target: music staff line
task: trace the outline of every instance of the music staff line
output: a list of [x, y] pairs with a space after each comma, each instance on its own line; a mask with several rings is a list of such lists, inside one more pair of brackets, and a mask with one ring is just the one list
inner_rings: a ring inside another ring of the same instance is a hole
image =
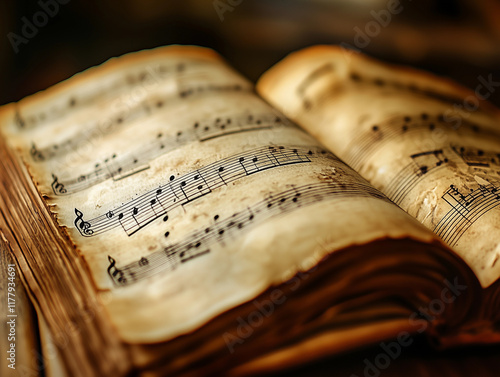
[[141, 101], [131, 110], [110, 115], [103, 120], [92, 120], [86, 124], [80, 126], [81, 131], [74, 135], [56, 144], [52, 144], [39, 149], [33, 141], [30, 151], [33, 161], [45, 161], [60, 157], [76, 150], [83, 145], [90, 142], [95, 139], [109, 134], [132, 124], [132, 122], [151, 115], [154, 109], [159, 109], [164, 107], [168, 103], [174, 100], [183, 100], [188, 97], [208, 95], [214, 92], [250, 92], [254, 89], [251, 86], [240, 83], [222, 84], [218, 83], [205, 83], [195, 86], [191, 85], [187, 88], [179, 88], [176, 92], [161, 96], [150, 97]]
[[[420, 87], [414, 83], [404, 83], [397, 81], [388, 81], [384, 78], [373, 76], [369, 77], [352, 70], [348, 75], [351, 82], [358, 85], [368, 85], [379, 88], [395, 90], [404, 94], [409, 93], [416, 96], [432, 99], [454, 105], [455, 104], [464, 102], [464, 98], [455, 97], [449, 94], [432, 90], [428, 88]], [[312, 100], [307, 98], [305, 94], [308, 88], [321, 78], [323, 81], [327, 81], [327, 75], [333, 73], [335, 66], [331, 63], [325, 63], [324, 65], [314, 69], [306, 76], [297, 88], [296, 92], [298, 97], [302, 100], [302, 105], [305, 110], [310, 110], [313, 104]], [[317, 93], [314, 99], [318, 101], [327, 96], [331, 92]], [[335, 81], [338, 81], [338, 77], [332, 76]]]
[[172, 175], [167, 183], [123, 205], [95, 218], [85, 221], [82, 212], [75, 208], [76, 217], [74, 224], [82, 236], [89, 237], [97, 235], [120, 226], [129, 237], [158, 218], [163, 217], [164, 222], [168, 220], [168, 212], [175, 208], [185, 205], [212, 192], [212, 191], [229, 183], [269, 169], [303, 163], [310, 163], [312, 159], [323, 158], [333, 159], [333, 155], [320, 148], [314, 148], [310, 149], [301, 147], [268, 146], [252, 150], [217, 161], [179, 177]]
[[462, 163], [473, 168], [480, 168], [491, 172], [496, 169], [500, 169], [500, 153], [496, 152], [480, 150], [479, 148], [451, 145], [436, 150], [426, 151], [410, 155], [412, 161], [396, 174], [396, 175], [384, 189], [388, 197], [397, 204], [400, 205], [412, 189], [424, 178], [429, 174], [437, 171], [441, 168], [446, 166], [451, 162], [458, 164]]
[[301, 83], [301, 84], [297, 86], [296, 91], [297, 95], [301, 98], [303, 106], [305, 110], [310, 110], [312, 106], [312, 100], [308, 98], [306, 93], [309, 87], [322, 80], [327, 80], [328, 78], [327, 76], [332, 74], [334, 71], [334, 65], [331, 63], [326, 63], [312, 71]]
[[52, 108], [48, 111], [46, 110], [30, 115], [23, 115], [19, 106], [16, 111], [16, 122], [19, 128], [25, 130], [29, 130], [39, 127], [44, 123], [49, 125], [51, 121], [64, 117], [68, 111], [72, 111], [75, 109], [82, 110], [87, 106], [94, 104], [97, 101], [105, 100], [110, 98], [122, 89], [133, 89], [140, 86], [145, 87], [151, 82], [154, 84], [161, 84], [162, 82], [170, 79], [181, 73], [188, 72], [193, 68], [197, 68], [207, 64], [206, 60], [202, 62], [193, 60], [188, 62], [178, 62], [172, 63], [168, 61], [158, 62], [152, 62], [146, 67], [141, 66], [125, 74], [104, 87], [100, 86], [97, 90], [88, 91], [82, 90], [78, 92], [68, 94], [68, 100], [61, 106]]
[[149, 161], [194, 141], [202, 142], [229, 135], [244, 132], [249, 132], [280, 127], [295, 127], [292, 123], [279, 115], [266, 113], [265, 114], [219, 117], [207, 122], [195, 122], [191, 128], [180, 130], [173, 134], [164, 134], [160, 132], [152, 142], [138, 148], [124, 156], [119, 156], [115, 154], [96, 164], [93, 171], [70, 178], [62, 179], [55, 174], [52, 175], [53, 181], [51, 186], [55, 195], [67, 195], [84, 190], [109, 179], [117, 181], [150, 168]]
[[494, 131], [489, 129], [482, 128], [477, 124], [464, 120], [460, 128], [456, 129], [453, 124], [446, 121], [443, 115], [430, 115], [423, 113], [418, 115], [406, 116], [395, 116], [387, 119], [379, 123], [372, 125], [370, 129], [363, 132], [349, 144], [348, 150], [351, 151], [345, 160], [355, 169], [359, 169], [362, 165], [365, 159], [383, 146], [383, 144], [399, 136], [427, 129], [432, 131], [438, 127], [444, 127], [459, 134], [464, 133], [480, 134], [486, 137], [500, 139], [500, 133]]
[[500, 168], [500, 152], [486, 151], [480, 148], [452, 145], [451, 147], [456, 154], [469, 166], [476, 169], [487, 169]]
[[235, 236], [242, 228], [247, 231], [256, 225], [283, 214], [291, 212], [296, 209], [318, 203], [330, 198], [371, 197], [389, 201], [386, 197], [377, 190], [348, 176], [344, 176], [344, 182], [340, 183], [332, 179], [323, 182], [291, 188], [280, 193], [271, 195], [267, 198], [244, 210], [222, 220], [215, 214], [212, 224], [203, 229], [192, 232], [181, 241], [167, 246], [160, 250], [129, 264], [119, 268], [116, 265], [116, 260], [108, 256], [110, 264], [107, 271], [114, 284], [121, 287], [126, 286], [165, 272], [174, 270], [179, 266], [191, 260], [210, 253], [214, 244], [224, 244], [225, 239]]
[[464, 233], [482, 216], [494, 208], [500, 205], [500, 185], [491, 185], [485, 186], [480, 186], [476, 189], [471, 189], [471, 192], [466, 195], [462, 193], [453, 185], [442, 195], [442, 199], [452, 207], [443, 217], [434, 228], [435, 233], [451, 246], [455, 246]]
[[454, 160], [454, 158], [448, 154], [445, 148], [423, 152], [410, 155], [412, 161], [397, 173], [384, 190], [388, 197], [395, 203], [400, 205], [412, 189], [426, 176], [437, 171], [448, 164], [449, 160]]

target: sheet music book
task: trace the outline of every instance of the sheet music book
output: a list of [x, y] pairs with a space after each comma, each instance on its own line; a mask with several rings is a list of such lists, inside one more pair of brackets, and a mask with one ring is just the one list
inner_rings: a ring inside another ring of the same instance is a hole
[[[0, 108], [0, 192], [0, 232], [13, 256], [69, 376], [183, 375], [250, 375], [287, 368], [385, 340], [407, 338], [423, 332], [439, 348], [500, 342], [500, 113], [484, 96], [424, 72], [388, 65], [334, 46], [315, 46], [290, 55], [263, 75], [255, 87], [212, 50], [193, 46], [169, 46], [122, 56], [79, 74], [47, 90]], [[454, 103], [468, 110], [456, 115]]]

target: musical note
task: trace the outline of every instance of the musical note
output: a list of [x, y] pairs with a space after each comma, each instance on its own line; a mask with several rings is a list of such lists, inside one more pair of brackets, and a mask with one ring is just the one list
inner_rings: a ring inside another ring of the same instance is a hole
[[246, 169], [244, 164], [242, 163], [245, 161], [245, 157], [240, 157], [239, 160], [239, 162], [245, 172], [246, 175], [248, 175], [248, 171]]
[[[224, 167], [222, 166], [217, 169], [217, 173], [219, 177], [225, 186], [226, 185], [227, 185], [225, 181], [224, 180], [223, 176], [220, 174], [224, 172]], [[246, 171], [245, 172], [246, 174]]]
[[[175, 270], [185, 263], [192, 261], [219, 249], [225, 247], [227, 239], [236, 239], [243, 229], [247, 231], [261, 224], [270, 219], [287, 214], [305, 206], [313, 205], [336, 198], [359, 197], [369, 197], [383, 200], [390, 202], [385, 196], [375, 189], [355, 176], [346, 175], [341, 182], [336, 179], [328, 179], [322, 182], [297, 187], [293, 186], [285, 191], [268, 195], [267, 198], [241, 210], [228, 217], [222, 219], [219, 215], [215, 215], [211, 224], [189, 234], [181, 241], [163, 247], [159, 250], [148, 255], [145, 263], [145, 257], [141, 257], [139, 261], [128, 264], [119, 269], [120, 274], [109, 275], [117, 287], [124, 287], [163, 273]], [[111, 257], [108, 271], [116, 269], [115, 262]]]
[[140, 225], [140, 224], [136, 217], [138, 215], [139, 211], [140, 210], [136, 207], [135, 206], [132, 210], [132, 217], [138, 226]]
[[466, 195], [462, 194], [454, 185], [450, 185], [446, 192], [442, 195], [442, 199], [446, 202], [452, 207], [461, 215], [465, 217], [464, 213], [468, 212], [468, 208], [467, 208], [470, 203], [467, 199]]
[[163, 190], [161, 188], [157, 190], [156, 189], [156, 194], [155, 198], [151, 199], [150, 203], [151, 207], [151, 209], [154, 213], [156, 216], [157, 212], [157, 209], [156, 211], [155, 206], [158, 207], [158, 205], [162, 208], [158, 208], [159, 211], [164, 211], [165, 209], [162, 204], [161, 200], [159, 196], [162, 194]]
[[34, 161], [44, 161], [45, 159], [44, 154], [40, 151], [37, 148], [35, 144], [36, 143], [32, 143], [31, 150], [30, 148], [30, 153]]
[[16, 108], [15, 113], [15, 123], [17, 124], [18, 128], [22, 129], [26, 126], [26, 122], [24, 120], [21, 116], [18, 108]]
[[[322, 153], [320, 147], [314, 150], [288, 147], [276, 147], [272, 146], [259, 148], [226, 158], [208, 165], [177, 178], [172, 175], [167, 183], [158, 189], [149, 192], [118, 208], [113, 209], [113, 213], [120, 213], [117, 220], [102, 215], [88, 221], [93, 230], [93, 236], [97, 235], [119, 226], [130, 236], [169, 211], [179, 206], [183, 206], [197, 199], [209, 194], [214, 190], [231, 182], [269, 169], [304, 163], [310, 163], [311, 159], [332, 158], [332, 154]], [[164, 205], [160, 208], [152, 209], [152, 199], [161, 200]], [[241, 157], [245, 159], [251, 158], [252, 164], [243, 168]]]
[[456, 245], [459, 240], [468, 229], [483, 215], [500, 205], [500, 184], [492, 184], [488, 185], [477, 185], [478, 187], [474, 189], [469, 189], [468, 193], [464, 193], [452, 184], [441, 197], [451, 208], [441, 219], [435, 227], [433, 231], [451, 246]]
[[[126, 232], [126, 229], [122, 221], [124, 217], [124, 216], [123, 212], [122, 212], [118, 214], [118, 222], [124, 231]], [[108, 217], [109, 216], [105, 216], [107, 217], [110, 219], [112, 219]], [[110, 212], [112, 212], [111, 210]]]

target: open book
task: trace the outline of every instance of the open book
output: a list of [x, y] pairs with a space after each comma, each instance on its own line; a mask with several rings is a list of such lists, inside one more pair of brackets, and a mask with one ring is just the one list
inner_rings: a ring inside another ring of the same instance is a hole
[[[171, 46], [115, 58], [40, 93], [1, 108], [0, 189], [0, 230], [14, 255], [35, 306], [43, 316], [70, 376], [118, 376], [140, 371], [150, 375], [240, 375], [281, 369], [391, 338], [403, 347], [413, 334], [425, 333], [439, 347], [500, 341], [500, 137], [499, 111], [484, 101], [488, 88], [477, 94], [429, 74], [387, 65], [335, 47], [315, 47], [293, 54], [266, 73], [255, 88], [212, 51], [201, 47]], [[459, 118], [451, 111], [455, 103], [471, 110]]]

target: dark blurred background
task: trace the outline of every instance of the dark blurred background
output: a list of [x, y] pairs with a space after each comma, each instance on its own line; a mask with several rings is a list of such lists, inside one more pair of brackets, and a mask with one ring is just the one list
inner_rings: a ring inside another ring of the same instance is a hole
[[[0, 104], [16, 101], [65, 79], [87, 68], [124, 53], [170, 44], [193, 44], [211, 47], [218, 51], [239, 71], [254, 82], [263, 72], [290, 52], [310, 45], [342, 43], [387, 61], [412, 65], [451, 77], [471, 88], [475, 88], [481, 75], [500, 82], [500, 0], [400, 0], [399, 12], [387, 18], [389, 4], [395, 4], [396, 0], [166, 0], [0, 0]], [[435, 353], [424, 339], [418, 339], [391, 368], [384, 371], [383, 376], [472, 376], [497, 376], [500, 367], [498, 347], [473, 347], [442, 353]], [[371, 360], [381, 349], [376, 346], [332, 359], [294, 371], [294, 375], [347, 376], [354, 372], [363, 376], [364, 358]], [[489, 98], [500, 106], [500, 89]]]
[[[374, 14], [381, 15], [394, 0], [190, 0], [176, 1], [154, 0], [2, 0], [0, 4], [0, 23], [2, 39], [0, 46], [0, 104], [14, 101], [59, 82], [82, 70], [101, 63], [111, 57], [146, 48], [176, 43], [202, 45], [216, 49], [239, 71], [254, 81], [268, 68], [291, 51], [319, 43], [345, 43], [384, 60], [418, 66], [455, 79], [472, 88], [477, 85], [478, 76], [492, 74], [500, 80], [500, 2], [496, 0], [400, 0], [399, 14], [391, 14], [390, 22], [378, 21]], [[495, 92], [492, 101], [500, 105], [500, 93]], [[388, 25], [377, 28], [372, 21]], [[35, 32], [27, 26], [26, 20], [36, 28]], [[369, 39], [359, 37], [360, 29]]]

